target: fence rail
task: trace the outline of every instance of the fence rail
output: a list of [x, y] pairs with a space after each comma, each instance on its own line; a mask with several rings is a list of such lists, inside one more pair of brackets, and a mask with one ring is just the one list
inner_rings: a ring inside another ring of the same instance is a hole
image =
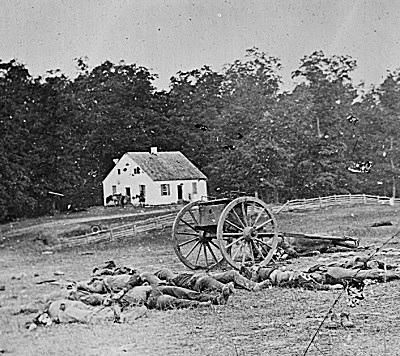
[[64, 238], [57, 244], [52, 246], [55, 249], [66, 247], [73, 247], [93, 243], [108, 241], [113, 241], [124, 238], [129, 238], [134, 237], [138, 234], [150, 231], [161, 229], [172, 226], [174, 220], [177, 212], [173, 212], [160, 216], [151, 218], [133, 223], [126, 224], [95, 232], [82, 235]]
[[[114, 227], [104, 230], [83, 235], [70, 237], [62, 239], [57, 245], [53, 245], [53, 249], [78, 246], [106, 241], [114, 241], [119, 239], [132, 238], [142, 233], [171, 227], [178, 211], [169, 212], [164, 215], [155, 217], [129, 224]], [[363, 194], [349, 195], [336, 195], [307, 199], [301, 199], [291, 200], [280, 206], [274, 206], [270, 209], [276, 214], [286, 211], [305, 210], [309, 210], [341, 205], [372, 204], [394, 205], [400, 203], [400, 199], [395, 199], [388, 197]]]
[[340, 205], [373, 204], [392, 205], [400, 203], [400, 199], [396, 198], [395, 199], [388, 197], [363, 194], [350, 194], [346, 195], [335, 195], [323, 197], [304, 199], [291, 200], [287, 202], [282, 206], [273, 208], [274, 213], [279, 213], [284, 211], [305, 210], [317, 209], [327, 207]]

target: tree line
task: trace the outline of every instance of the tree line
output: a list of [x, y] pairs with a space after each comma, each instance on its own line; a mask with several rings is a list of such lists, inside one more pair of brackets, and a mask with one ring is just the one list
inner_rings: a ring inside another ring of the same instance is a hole
[[209, 194], [216, 197], [235, 191], [258, 195], [268, 202], [333, 194], [362, 193], [394, 195], [399, 174], [400, 124], [400, 71], [389, 72], [382, 83], [370, 88], [352, 82], [351, 74], [357, 67], [356, 60], [348, 56], [329, 56], [318, 50], [301, 59], [298, 68], [291, 74], [296, 84], [291, 91], [282, 91], [281, 60], [252, 47], [245, 56], [227, 65], [219, 73], [208, 66], [177, 74], [171, 78], [168, 90], [157, 91], [153, 83], [158, 76], [147, 68], [133, 64], [105, 62], [90, 70], [85, 59], [76, 59], [78, 74], [73, 80], [58, 70], [48, 71], [44, 77], [32, 77], [25, 65], [13, 60], [0, 63], [0, 221], [49, 213], [53, 207], [55, 196], [48, 192], [61, 193], [70, 206], [82, 208], [102, 203], [102, 181], [113, 166], [113, 160], [128, 151], [148, 151], [150, 146], [157, 146], [160, 151], [180, 150], [209, 177]]

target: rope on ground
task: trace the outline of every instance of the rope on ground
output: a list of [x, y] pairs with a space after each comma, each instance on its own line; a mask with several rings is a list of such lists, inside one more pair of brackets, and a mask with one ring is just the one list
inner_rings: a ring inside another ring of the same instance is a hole
[[[323, 319], [314, 333], [311, 339], [308, 344], [308, 345], [303, 354], [303, 356], [306, 356], [311, 346], [314, 342], [315, 339], [319, 333], [324, 323], [332, 311], [343, 295], [346, 290], [347, 289], [343, 289], [338, 295], [326, 313]], [[392, 240], [398, 236], [400, 235], [400, 230], [397, 231], [397, 232], [385, 241], [383, 243], [381, 246], [377, 247], [375, 251], [371, 253], [371, 255], [367, 258], [366, 262], [368, 262], [386, 245]], [[356, 270], [354, 277], [356, 277], [358, 273], [362, 270], [362, 266]]]

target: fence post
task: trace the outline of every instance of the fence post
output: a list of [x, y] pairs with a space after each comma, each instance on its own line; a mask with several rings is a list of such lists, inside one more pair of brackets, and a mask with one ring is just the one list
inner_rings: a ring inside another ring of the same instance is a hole
[[322, 200], [320, 196], [319, 197], [319, 205], [321, 209], [322, 207]]
[[114, 240], [113, 239], [112, 227], [111, 229], [110, 227], [110, 241]]
[[135, 237], [137, 234], [137, 226], [135, 223], [133, 226], [133, 233]]
[[363, 194], [363, 203], [366, 204], [367, 202], [366, 196], [367, 195]]

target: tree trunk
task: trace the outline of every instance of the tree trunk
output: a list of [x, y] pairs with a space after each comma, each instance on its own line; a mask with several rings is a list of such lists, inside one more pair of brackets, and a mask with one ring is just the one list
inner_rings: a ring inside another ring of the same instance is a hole
[[390, 137], [391, 146], [390, 147], [391, 153], [390, 157], [390, 161], [392, 172], [392, 195], [393, 203], [396, 196], [396, 184], [395, 169], [393, 159], [393, 137]]

